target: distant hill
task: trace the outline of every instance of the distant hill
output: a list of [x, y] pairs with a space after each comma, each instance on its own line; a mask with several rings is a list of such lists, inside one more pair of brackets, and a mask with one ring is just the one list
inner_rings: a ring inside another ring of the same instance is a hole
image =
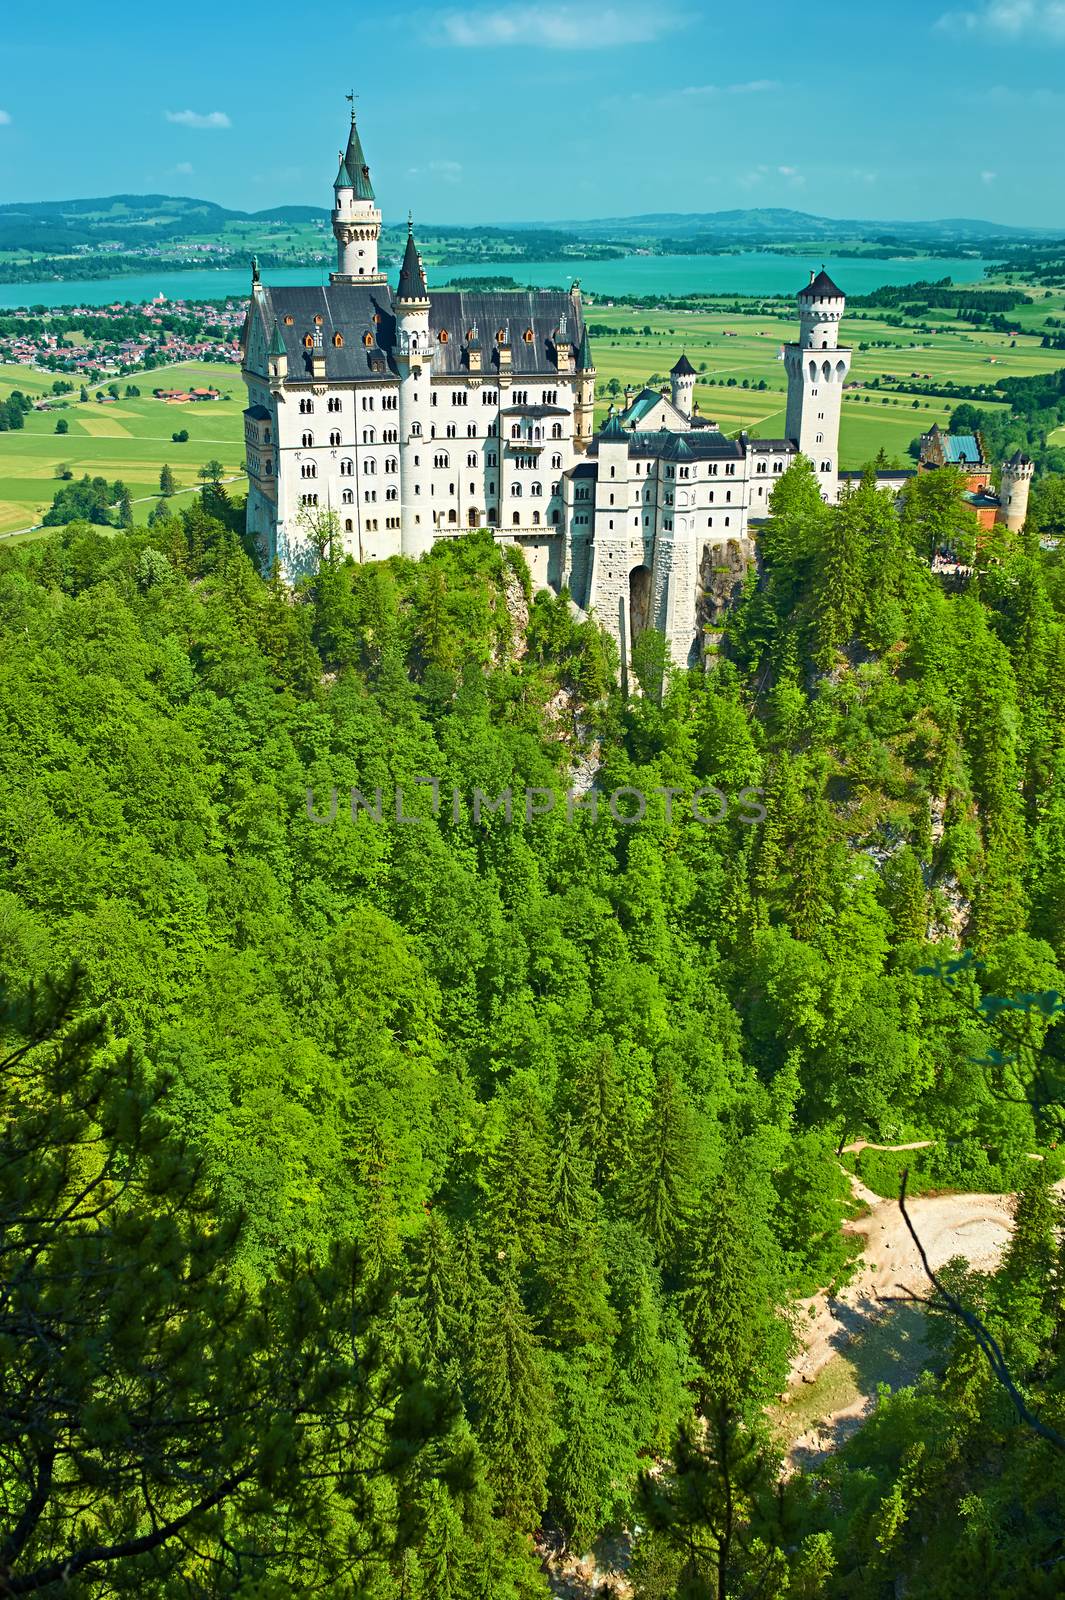
[[300, 222], [328, 218], [329, 212], [319, 207], [283, 206], [252, 213], [230, 209], [202, 199], [159, 194], [119, 195], [58, 201], [23, 202], [0, 204], [0, 248], [62, 253], [78, 246], [169, 244], [186, 238], [221, 232], [227, 222]]
[[1058, 229], [1018, 227], [973, 219], [944, 219], [925, 221], [834, 219], [785, 208], [753, 208], [701, 213], [650, 213], [633, 216], [530, 224], [537, 227], [556, 227], [588, 237], [644, 236], [652, 238], [718, 235], [734, 240], [749, 238], [777, 241], [819, 239], [895, 239], [912, 244], [970, 243], [992, 239], [1044, 239], [1065, 236], [1065, 225]]
[[[489, 229], [425, 226], [423, 235], [552, 233], [560, 242], [613, 240], [623, 244], [698, 241], [705, 250], [719, 240], [730, 245], [855, 240], [876, 244], [937, 247], [1058, 238], [1065, 230], [1023, 228], [966, 218], [919, 221], [834, 219], [784, 208], [753, 208], [700, 213], [664, 212], [563, 222], [515, 222]], [[70, 200], [0, 204], [0, 249], [26, 248], [38, 253], [68, 253], [76, 247], [137, 246], [178, 242], [186, 238], [222, 233], [227, 223], [295, 224], [327, 220], [329, 211], [315, 206], [281, 206], [249, 212], [227, 208], [204, 199], [158, 194], [123, 194]]]

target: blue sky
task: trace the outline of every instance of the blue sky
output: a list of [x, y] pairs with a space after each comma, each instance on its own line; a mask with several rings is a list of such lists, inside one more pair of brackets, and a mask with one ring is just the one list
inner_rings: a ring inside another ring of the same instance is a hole
[[375, 188], [387, 221], [414, 213], [428, 222], [558, 219], [782, 205], [832, 216], [883, 218], [964, 216], [1065, 228], [1061, 131], [1065, 117], [1065, 0], [864, 0], [765, 1], [744, 5], [662, 0], [534, 4], [350, 5], [260, 0], [254, 8], [192, 0], [160, 8], [113, 0], [100, 7], [60, 0], [46, 6], [10, 0], [0, 38], [0, 201], [151, 191], [192, 194], [250, 211], [278, 203], [328, 204], [346, 117], [345, 92], [353, 86]]

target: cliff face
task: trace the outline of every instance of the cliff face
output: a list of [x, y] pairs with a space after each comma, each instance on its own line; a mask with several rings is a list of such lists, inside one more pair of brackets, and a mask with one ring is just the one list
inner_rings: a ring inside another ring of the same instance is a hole
[[697, 605], [697, 618], [701, 639], [701, 654], [704, 665], [715, 656], [720, 645], [724, 619], [728, 610], [739, 600], [750, 565], [754, 562], [753, 547], [748, 540], [730, 539], [723, 544], [705, 547], [700, 569]]

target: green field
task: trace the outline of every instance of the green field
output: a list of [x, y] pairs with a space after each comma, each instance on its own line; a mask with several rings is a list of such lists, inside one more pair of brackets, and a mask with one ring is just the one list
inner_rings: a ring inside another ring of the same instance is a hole
[[[593, 346], [599, 390], [613, 379], [639, 387], [655, 379], [665, 384], [672, 363], [683, 350], [698, 369], [705, 363], [708, 372], [695, 386], [700, 414], [715, 419], [727, 433], [747, 428], [763, 437], [781, 436], [784, 428], [785, 376], [779, 356], [781, 345], [795, 337], [795, 318], [738, 314], [731, 310], [650, 312], [626, 306], [597, 304], [586, 308], [590, 324], [638, 331], [598, 336]], [[910, 376], [975, 385], [992, 383], [1001, 377], [1028, 377], [1065, 366], [1065, 352], [1042, 349], [1035, 334], [1021, 336], [1014, 345], [1009, 336], [946, 323], [931, 333], [895, 328], [878, 318], [846, 317], [843, 340], [855, 348], [851, 379], [866, 386], [874, 379], [900, 379], [901, 387], [888, 393], [866, 388], [845, 394], [841, 439], [841, 466], [851, 469], [863, 465], [883, 447], [890, 456], [904, 459], [910, 441], [936, 421], [945, 424], [956, 401], [916, 395], [905, 388]], [[610, 398], [601, 394], [596, 420], [606, 417]], [[750, 386], [766, 381], [766, 391], [741, 387], [745, 378]], [[888, 346], [862, 350], [861, 343]], [[994, 403], [979, 401], [988, 410]]]
[[[122, 480], [130, 486], [136, 521], [144, 522], [157, 499], [160, 467], [169, 461], [180, 490], [198, 488], [197, 469], [212, 457], [221, 461], [228, 476], [240, 474], [244, 456], [242, 412], [245, 401], [239, 370], [233, 365], [182, 363], [129, 379], [142, 389], [141, 397], [103, 406], [93, 399], [81, 404], [75, 395], [59, 397], [71, 402], [64, 411], [27, 414], [24, 429], [0, 433], [0, 535], [38, 524], [57, 487], [56, 466], [64, 462], [78, 478], [83, 474]], [[28, 395], [50, 392], [53, 376], [22, 367], [0, 366], [0, 397], [19, 387]], [[175, 405], [153, 399], [149, 390], [156, 385], [178, 388], [216, 386], [229, 399]], [[54, 432], [59, 416], [69, 421], [69, 433], [62, 437]], [[174, 443], [172, 433], [187, 428], [189, 442]]]

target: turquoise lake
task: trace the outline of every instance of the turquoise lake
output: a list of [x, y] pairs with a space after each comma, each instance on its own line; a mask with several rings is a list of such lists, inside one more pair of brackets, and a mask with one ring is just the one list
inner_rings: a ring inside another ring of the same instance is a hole
[[[507, 276], [542, 287], [567, 286], [577, 277], [585, 289], [614, 297], [698, 293], [795, 294], [807, 279], [810, 270], [824, 266], [847, 294], [864, 294], [881, 285], [940, 279], [947, 276], [962, 284], [981, 281], [987, 261], [979, 259], [929, 259], [784, 257], [771, 253], [753, 252], [723, 256], [631, 256], [609, 261], [530, 262], [428, 268], [430, 286], [471, 277]], [[0, 308], [31, 305], [102, 305], [127, 301], [141, 303], [162, 294], [169, 299], [203, 300], [247, 293], [251, 272], [237, 269], [196, 269], [185, 272], [152, 272], [109, 279], [0, 285]], [[266, 281], [308, 285], [323, 283], [328, 275], [321, 268], [264, 271]], [[384, 265], [391, 278], [398, 276], [398, 261]]]

